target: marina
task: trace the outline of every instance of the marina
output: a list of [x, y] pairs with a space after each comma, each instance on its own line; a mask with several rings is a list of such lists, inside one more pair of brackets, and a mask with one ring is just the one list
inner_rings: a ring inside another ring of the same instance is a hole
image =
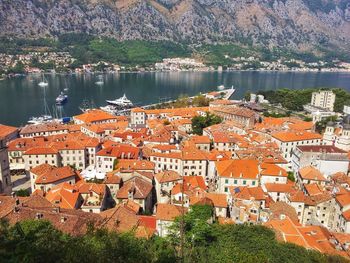
[[[68, 102], [60, 106], [59, 115], [63, 117], [74, 116], [84, 110], [108, 106], [106, 100], [116, 100], [124, 95], [136, 106], [145, 106], [174, 100], [181, 95], [193, 96], [215, 90], [220, 91], [222, 85], [227, 88], [233, 85], [236, 89], [231, 98], [236, 99], [242, 99], [246, 92], [256, 92], [260, 90], [268, 90], [280, 88], [299, 89], [317, 87], [339, 87], [350, 91], [350, 73], [324, 73], [266, 72], [238, 72], [170, 72], [102, 74], [104, 85], [98, 87], [95, 83], [99, 75], [90, 74], [72, 75], [49, 74], [45, 76], [47, 87], [42, 87], [38, 85], [43, 80], [43, 76], [39, 74], [9, 79], [0, 81], [0, 122], [5, 124], [19, 126], [25, 125], [31, 117], [39, 117], [43, 115], [49, 115], [55, 118], [53, 113], [44, 114], [45, 103], [52, 113], [56, 110], [56, 98], [63, 91], [68, 97]], [[44, 89], [47, 97], [44, 99]]]

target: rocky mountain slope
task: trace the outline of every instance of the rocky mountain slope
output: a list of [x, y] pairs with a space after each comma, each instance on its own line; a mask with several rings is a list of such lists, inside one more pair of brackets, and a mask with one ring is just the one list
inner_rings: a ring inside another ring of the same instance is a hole
[[90, 34], [108, 36], [121, 40], [134, 39], [157, 40], [171, 40], [180, 42], [201, 43], [232, 42], [258, 45], [266, 47], [284, 47], [302, 51], [313, 50], [317, 47], [332, 49], [350, 50], [350, 0], [14, 0], [0, 0], [0, 36], [11, 36], [25, 38], [35, 38], [53, 36], [69, 32], [85, 32]]

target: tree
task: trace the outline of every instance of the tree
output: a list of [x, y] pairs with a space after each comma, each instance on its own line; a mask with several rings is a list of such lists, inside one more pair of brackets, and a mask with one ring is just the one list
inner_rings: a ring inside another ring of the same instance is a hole
[[117, 160], [116, 158], [113, 162], [113, 170], [116, 170], [119, 162], [118, 158]]
[[222, 119], [218, 116], [215, 115], [208, 112], [207, 112], [205, 116], [196, 116], [193, 118], [192, 119], [192, 127], [193, 133], [198, 135], [202, 135], [203, 131], [204, 128], [217, 124], [221, 123], [222, 121]]
[[15, 66], [11, 68], [8, 69], [8, 73], [20, 74], [24, 74], [25, 73], [24, 64], [20, 61], [18, 62], [17, 62]]
[[199, 95], [195, 97], [194, 97], [192, 101], [192, 105], [196, 107], [205, 107], [209, 106], [209, 104], [210, 100], [203, 95]]
[[295, 179], [294, 172], [289, 171], [287, 174], [288, 174], [287, 177], [287, 179], [293, 182], [295, 182]]
[[30, 193], [28, 189], [21, 189], [17, 191], [16, 192], [16, 196], [23, 197], [30, 196]]
[[338, 116], [329, 116], [331, 117], [324, 118], [320, 121], [316, 122], [315, 126], [315, 130], [320, 133], [322, 134], [325, 130], [327, 125], [327, 123], [331, 121], [332, 122], [336, 121], [337, 117]]

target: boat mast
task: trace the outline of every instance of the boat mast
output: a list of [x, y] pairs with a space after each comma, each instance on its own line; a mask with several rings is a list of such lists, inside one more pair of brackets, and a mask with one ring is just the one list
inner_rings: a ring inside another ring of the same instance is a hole
[[51, 115], [50, 110], [47, 103], [46, 98], [46, 87], [44, 87], [44, 114], [47, 115]]

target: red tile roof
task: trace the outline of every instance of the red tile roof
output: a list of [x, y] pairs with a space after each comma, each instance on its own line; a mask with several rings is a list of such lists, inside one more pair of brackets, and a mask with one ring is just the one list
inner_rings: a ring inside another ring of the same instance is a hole
[[36, 184], [49, 184], [73, 177], [78, 178], [77, 174], [76, 173], [72, 168], [68, 166], [62, 167], [58, 167], [52, 166], [48, 164], [43, 164], [38, 166], [31, 169], [30, 172], [36, 175], [37, 175], [37, 179], [35, 181]]
[[259, 174], [258, 165], [258, 161], [256, 160], [226, 160], [222, 161], [216, 162], [216, 168], [219, 176], [224, 177], [236, 178], [253, 179], [257, 179]]
[[301, 141], [306, 140], [318, 140], [322, 139], [322, 136], [320, 134], [312, 132], [304, 132], [286, 131], [282, 131], [284, 132], [280, 132], [272, 133], [272, 137], [273, 137], [280, 141], [285, 142]]
[[176, 219], [174, 218], [181, 216], [182, 212], [186, 213], [187, 212], [187, 208], [183, 208], [183, 210], [181, 206], [179, 206], [168, 204], [163, 204], [159, 203], [158, 205], [157, 203], [156, 214], [156, 218], [157, 220], [172, 221]]

